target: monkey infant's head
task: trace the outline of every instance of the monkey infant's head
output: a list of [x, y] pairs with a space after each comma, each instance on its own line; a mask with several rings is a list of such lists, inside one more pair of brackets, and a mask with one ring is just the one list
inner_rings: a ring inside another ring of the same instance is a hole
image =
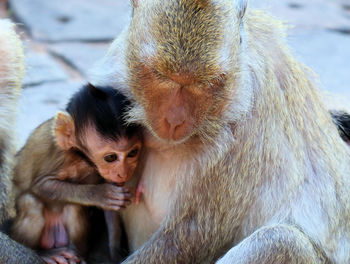
[[56, 139], [59, 146], [64, 150], [76, 149], [83, 153], [96, 167], [100, 175], [107, 181], [121, 184], [127, 182], [132, 175], [137, 165], [140, 152], [142, 145], [140, 127], [132, 124], [128, 125], [124, 122], [123, 117], [129, 106], [129, 103], [125, 97], [116, 90], [111, 88], [97, 88], [89, 84], [83, 88], [73, 96], [67, 106], [66, 111], [58, 113], [56, 117], [55, 130]]

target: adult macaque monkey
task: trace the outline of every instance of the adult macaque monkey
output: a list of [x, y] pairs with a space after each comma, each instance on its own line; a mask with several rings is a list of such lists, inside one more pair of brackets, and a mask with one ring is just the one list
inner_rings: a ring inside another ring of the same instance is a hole
[[[96, 206], [105, 210], [106, 219], [109, 233], [111, 260], [120, 261], [122, 257], [118, 253], [121, 234], [119, 228], [120, 223], [115, 212], [130, 204], [131, 192], [124, 185], [131, 177], [137, 165], [142, 143], [140, 136], [140, 127], [136, 125], [124, 125], [123, 115], [129, 106], [128, 102], [122, 94], [111, 88], [97, 88], [91, 85], [86, 85], [73, 96], [67, 106], [67, 113], [61, 112], [53, 118], [43, 123], [32, 133], [24, 146], [17, 155], [17, 160], [14, 172], [14, 182], [16, 189], [16, 203], [18, 212], [13, 227], [13, 237], [18, 241], [34, 249], [39, 250], [46, 263], [80, 263], [81, 259], [78, 254], [85, 256], [87, 252], [88, 228], [88, 218], [84, 206]], [[106, 181], [101, 182], [102, 178]]]
[[15, 33], [13, 24], [7, 20], [0, 20], [0, 263], [14, 263], [33, 264], [42, 263], [41, 259], [32, 251], [17, 243], [4, 234], [5, 228], [4, 223], [14, 216], [14, 211], [11, 194], [12, 190], [11, 176], [15, 151], [14, 132], [15, 122], [17, 114], [17, 105], [21, 86], [21, 82], [24, 71], [24, 65], [22, 44], [17, 34]]
[[350, 150], [340, 137], [310, 78], [310, 72], [293, 58], [285, 43], [285, 34], [282, 24], [261, 12], [246, 9], [247, 1], [209, 0], [138, 0], [130, 26], [112, 45], [107, 55], [95, 72], [95, 84], [122, 87], [135, 104], [130, 113], [130, 120], [137, 121], [148, 128], [145, 137], [146, 153], [140, 174], [143, 191], [141, 204], [127, 208], [123, 214], [130, 245], [134, 252], [124, 263], [212, 263], [220, 258], [219, 263], [350, 263]]

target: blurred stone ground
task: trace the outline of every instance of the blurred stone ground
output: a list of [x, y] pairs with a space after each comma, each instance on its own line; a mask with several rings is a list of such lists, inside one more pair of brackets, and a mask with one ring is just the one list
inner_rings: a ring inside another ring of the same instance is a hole
[[[25, 141], [31, 131], [40, 123], [55, 114], [57, 110], [63, 109], [68, 99], [83, 83], [89, 69], [93, 66], [94, 62], [103, 56], [111, 40], [120, 33], [124, 25], [128, 23], [131, 12], [129, 1], [124, 0], [0, 0], [0, 17], [7, 17], [15, 21], [20, 26], [19, 31], [25, 44], [25, 48], [27, 67], [27, 73], [23, 81], [24, 87], [20, 103], [20, 113], [18, 125], [19, 146]], [[295, 27], [289, 29], [288, 41], [296, 57], [320, 75], [321, 87], [332, 94], [331, 100], [326, 99], [329, 104], [337, 96], [337, 104], [343, 104], [345, 108], [350, 108], [350, 0], [250, 0], [250, 7], [263, 9], [288, 24]]]

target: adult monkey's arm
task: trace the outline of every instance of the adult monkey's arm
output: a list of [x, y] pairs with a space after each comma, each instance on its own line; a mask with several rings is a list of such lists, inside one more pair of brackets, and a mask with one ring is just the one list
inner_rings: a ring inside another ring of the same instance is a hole
[[0, 232], [0, 263], [13, 264], [11, 263], [30, 264], [40, 264], [45, 262], [33, 251], [23, 246], [9, 238], [8, 236], [3, 233]]

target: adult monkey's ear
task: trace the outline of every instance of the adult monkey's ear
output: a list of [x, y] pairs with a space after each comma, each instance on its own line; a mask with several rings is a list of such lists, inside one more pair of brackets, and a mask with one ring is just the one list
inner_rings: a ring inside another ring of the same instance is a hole
[[247, 6], [248, 4], [248, 0], [236, 0], [237, 2], [237, 8], [238, 14], [238, 18], [241, 19], [243, 18], [246, 12]]
[[64, 150], [68, 150], [76, 146], [75, 133], [75, 129], [74, 122], [72, 118], [68, 113], [59, 111], [56, 115], [54, 119], [55, 123], [54, 124], [54, 132], [56, 139], [56, 141], [59, 147]]

